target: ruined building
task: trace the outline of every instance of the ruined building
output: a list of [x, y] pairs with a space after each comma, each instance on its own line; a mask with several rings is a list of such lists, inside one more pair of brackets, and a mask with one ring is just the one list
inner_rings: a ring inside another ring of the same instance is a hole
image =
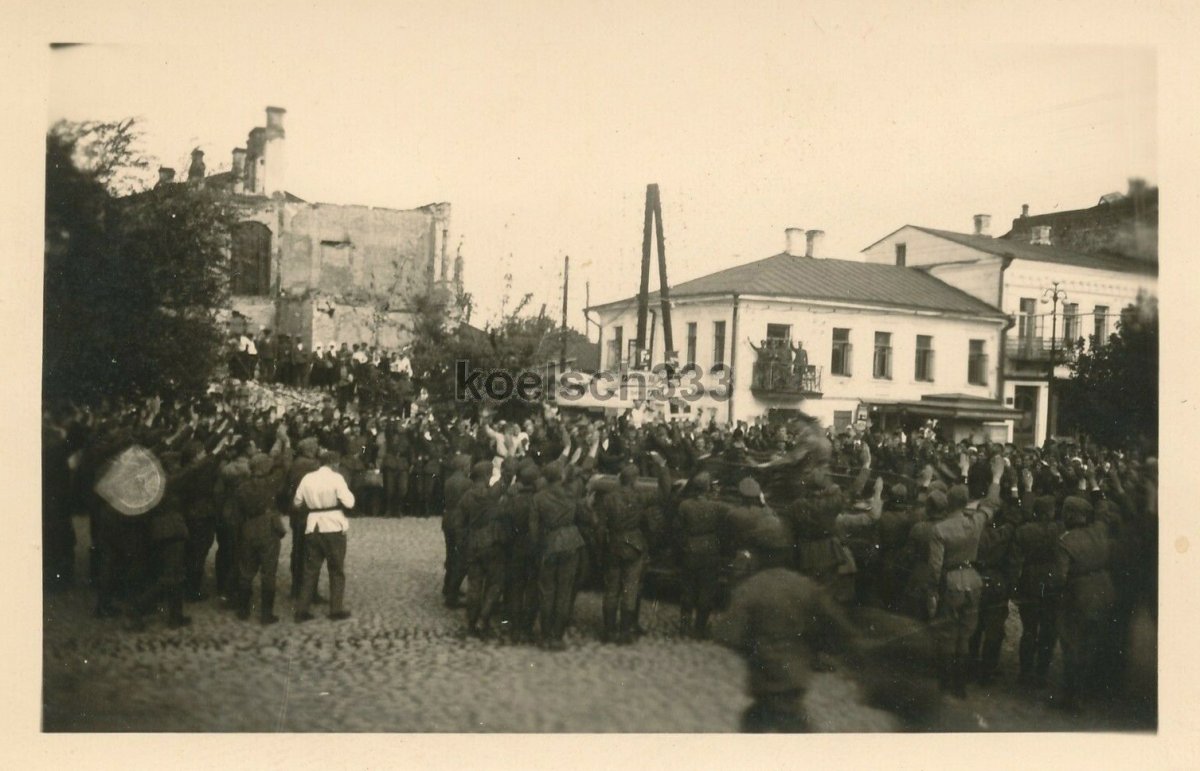
[[[252, 128], [245, 147], [233, 148], [231, 170], [206, 176], [203, 150], [193, 150], [187, 183], [215, 188], [231, 195], [240, 213], [231, 238], [231, 325], [257, 333], [262, 327], [302, 340], [310, 351], [314, 345], [366, 343], [394, 349], [409, 341], [414, 300], [434, 292], [449, 303], [462, 292], [462, 257], [450, 265], [447, 248], [450, 203], [435, 203], [409, 210], [307, 202], [286, 190], [284, 108], [267, 107], [265, 127]], [[173, 182], [174, 171], [161, 169], [161, 182]]]

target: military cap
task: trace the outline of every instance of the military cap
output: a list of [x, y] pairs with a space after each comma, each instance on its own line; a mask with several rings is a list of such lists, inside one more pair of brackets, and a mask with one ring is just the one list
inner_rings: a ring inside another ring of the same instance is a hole
[[250, 465], [251, 473], [256, 476], [264, 476], [270, 473], [274, 466], [274, 460], [267, 453], [257, 453], [250, 461]]
[[948, 499], [946, 494], [938, 490], [934, 490], [927, 495], [926, 502], [927, 508], [930, 513], [939, 515], [947, 512], [949, 505]]
[[520, 464], [518, 469], [517, 476], [519, 482], [526, 485], [533, 485], [537, 480], [540, 473], [536, 464], [531, 461]]
[[931, 491], [935, 490], [944, 493], [948, 493], [948, 488], [945, 482], [938, 480], [934, 480], [930, 482], [929, 488]]
[[901, 483], [895, 483], [889, 490], [891, 497], [894, 501], [901, 502], [905, 501], [907, 499], [908, 493], [906, 486]]
[[711, 483], [711, 476], [709, 472], [702, 470], [693, 475], [686, 485], [686, 490], [689, 492], [700, 493], [709, 490]]
[[624, 466], [619, 473], [619, 477], [622, 482], [631, 482], [637, 479], [639, 475], [639, 470], [637, 466], [631, 463]]
[[970, 495], [966, 485], [957, 484], [950, 488], [947, 494], [948, 504], [953, 511], [964, 507], [970, 499]]
[[1089, 524], [1093, 511], [1091, 503], [1085, 498], [1078, 496], [1070, 496], [1064, 500], [1062, 509], [1065, 524], [1069, 527], [1077, 527]]
[[301, 455], [312, 458], [317, 456], [319, 447], [318, 440], [314, 437], [307, 437], [298, 441], [297, 448]]
[[1054, 496], [1050, 495], [1043, 495], [1035, 499], [1033, 507], [1036, 518], [1040, 521], [1050, 521], [1054, 517], [1056, 505], [1056, 500]]
[[492, 463], [487, 461], [478, 461], [471, 468], [471, 478], [475, 479], [484, 478], [490, 478], [493, 471]]
[[542, 476], [550, 483], [561, 481], [563, 477], [563, 468], [558, 462], [552, 462], [545, 465], [542, 470]]
[[757, 499], [761, 494], [761, 488], [758, 482], [752, 476], [747, 476], [741, 480], [738, 486], [738, 490], [740, 495], [746, 498], [753, 498]]

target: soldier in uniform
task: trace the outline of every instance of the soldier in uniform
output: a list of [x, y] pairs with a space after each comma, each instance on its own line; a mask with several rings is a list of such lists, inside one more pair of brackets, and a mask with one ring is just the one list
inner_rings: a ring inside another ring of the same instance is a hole
[[239, 537], [237, 614], [243, 620], [250, 618], [252, 585], [255, 575], [261, 571], [261, 594], [260, 621], [265, 625], [276, 623], [279, 619], [274, 615], [275, 584], [280, 550], [280, 540], [286, 532], [276, 507], [280, 489], [283, 483], [282, 475], [271, 456], [261, 453], [251, 459], [252, 476], [241, 483], [234, 497], [240, 531]]
[[717, 623], [713, 638], [745, 657], [749, 674], [749, 688], [753, 703], [742, 715], [742, 731], [752, 733], [809, 731], [811, 727], [803, 703], [813, 670], [812, 659], [817, 652], [841, 650], [855, 646], [856, 633], [838, 605], [816, 582], [783, 566], [783, 555], [770, 554], [760, 558], [757, 570], [734, 589], [729, 609]]
[[1045, 683], [1057, 641], [1057, 621], [1061, 584], [1057, 575], [1056, 551], [1062, 527], [1055, 519], [1055, 499], [1051, 494], [1035, 498], [1028, 519], [1016, 531], [1014, 542], [1014, 556], [1018, 578], [1015, 598], [1020, 616], [1022, 630], [1019, 645], [1020, 680], [1023, 685], [1040, 687]]
[[[658, 495], [649, 496], [636, 490], [634, 485], [638, 477], [638, 467], [629, 463], [619, 473], [619, 487], [607, 493], [599, 505], [598, 518], [606, 559], [603, 606], [604, 640], [627, 644], [632, 642], [636, 620], [636, 611], [648, 555], [650, 534], [658, 529], [657, 511], [651, 511], [649, 507], [657, 502]], [[662, 462], [660, 457], [656, 457], [656, 462]]]
[[720, 530], [723, 519], [728, 516], [728, 506], [708, 498], [712, 480], [708, 472], [701, 471], [688, 482], [678, 507], [678, 529], [680, 562], [682, 583], [680, 633], [702, 639], [707, 636], [709, 617], [717, 601], [721, 556]]
[[[510, 639], [519, 642], [532, 641], [533, 628], [538, 612], [538, 552], [532, 529], [532, 520], [537, 484], [540, 473], [535, 463], [527, 459], [520, 464], [517, 473], [517, 487], [506, 495], [502, 503], [504, 510], [503, 520], [511, 527], [507, 560], [505, 595]], [[450, 480], [446, 484], [449, 491]]]
[[167, 491], [162, 502], [148, 516], [148, 529], [151, 545], [150, 555], [154, 568], [154, 579], [130, 601], [130, 627], [136, 631], [144, 628], [143, 615], [153, 608], [160, 599], [166, 601], [168, 612], [168, 624], [172, 629], [191, 625], [191, 619], [183, 614], [187, 528], [182, 512], [184, 503], [177, 485], [181, 470], [178, 465], [178, 452], [164, 455], [164, 465], [168, 474]]
[[983, 584], [978, 625], [969, 642], [969, 655], [980, 685], [988, 685], [996, 678], [1001, 650], [1005, 636], [1005, 626], [1009, 613], [1009, 600], [1014, 591], [1018, 576], [1014, 550], [1015, 533], [1020, 521], [1019, 509], [1010, 502], [1002, 506], [981, 534], [975, 565]]
[[1085, 683], [1094, 683], [1104, 679], [1096, 666], [1098, 655], [1113, 632], [1113, 616], [1116, 598], [1115, 591], [1108, 568], [1112, 548], [1103, 522], [1092, 522], [1093, 507], [1084, 497], [1072, 496], [1063, 501], [1063, 518], [1067, 531], [1059, 538], [1056, 555], [1058, 573], [1065, 587], [1063, 595], [1058, 627], [1063, 652], [1064, 668], [1064, 689], [1062, 707], [1077, 711]]
[[797, 565], [800, 572], [828, 589], [838, 601], [847, 601], [852, 598], [854, 589], [852, 556], [839, 537], [837, 521], [845, 506], [845, 496], [837, 484], [828, 484], [817, 496], [800, 498], [789, 507], [787, 514], [796, 538]]
[[205, 568], [209, 552], [214, 544], [217, 515], [214, 496], [219, 467], [217, 458], [207, 453], [203, 444], [198, 441], [194, 441], [185, 446], [181, 460], [185, 468], [177, 482], [188, 532], [185, 550], [186, 600], [193, 602], [205, 600], [208, 596], [204, 591]]
[[470, 458], [465, 455], [457, 455], [451, 460], [452, 472], [445, 484], [445, 506], [442, 517], [442, 528], [445, 545], [444, 578], [442, 591], [445, 606], [449, 608], [458, 608], [461, 603], [462, 584], [466, 577], [465, 556], [465, 530], [458, 505], [463, 495], [472, 485], [468, 472], [470, 468]]
[[408, 480], [411, 450], [407, 433], [401, 426], [393, 422], [388, 424], [385, 434], [386, 442], [381, 468], [384, 484], [384, 496], [386, 515], [392, 517], [399, 517], [407, 506], [408, 488]]
[[217, 552], [215, 569], [218, 593], [228, 606], [232, 607], [237, 584], [236, 559], [238, 533], [233, 519], [234, 494], [241, 481], [250, 476], [249, 459], [257, 451], [252, 440], [242, 439], [237, 444], [230, 459], [220, 467], [217, 486], [217, 496], [220, 506], [216, 527]]
[[542, 470], [547, 486], [533, 495], [529, 523], [529, 539], [535, 545], [539, 559], [537, 576], [541, 623], [540, 645], [551, 650], [565, 649], [563, 638], [569, 619], [584, 541], [578, 527], [580, 519], [580, 501], [563, 486], [563, 468], [558, 462], [552, 462]]
[[969, 638], [977, 628], [983, 583], [973, 564], [976, 559], [981, 535], [999, 505], [999, 485], [1005, 466], [1001, 455], [992, 458], [993, 481], [986, 500], [968, 506], [969, 494], [965, 485], [957, 485], [951, 488], [947, 497], [951, 514], [933, 526], [929, 552], [929, 563], [932, 574], [940, 578], [940, 591], [936, 598], [936, 615], [933, 623], [938, 667], [939, 685], [957, 696], [965, 697]]
[[502, 532], [505, 528], [500, 518], [499, 496], [503, 485], [489, 486], [493, 464], [481, 460], [471, 468], [471, 485], [458, 501], [459, 516], [465, 527], [467, 578], [467, 634], [488, 639], [492, 634], [491, 619], [499, 603], [504, 584], [505, 555]]

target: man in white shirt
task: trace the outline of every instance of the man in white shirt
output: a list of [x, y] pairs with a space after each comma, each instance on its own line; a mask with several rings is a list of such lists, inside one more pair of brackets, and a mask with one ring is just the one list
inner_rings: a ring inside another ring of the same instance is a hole
[[330, 588], [330, 619], [337, 621], [349, 618], [351, 614], [344, 609], [346, 535], [349, 525], [344, 510], [355, 506], [355, 499], [341, 473], [336, 470], [340, 457], [330, 450], [321, 457], [321, 468], [305, 475], [300, 482], [293, 500], [293, 507], [307, 512], [304, 542], [305, 564], [303, 574], [304, 585], [296, 607], [295, 620], [300, 623], [314, 618], [308, 610], [314, 596], [322, 564], [327, 562]]

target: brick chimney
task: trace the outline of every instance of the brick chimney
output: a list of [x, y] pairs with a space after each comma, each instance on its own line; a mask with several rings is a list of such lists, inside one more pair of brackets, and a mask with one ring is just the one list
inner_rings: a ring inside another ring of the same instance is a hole
[[806, 256], [812, 258], [818, 258], [823, 256], [823, 242], [825, 234], [823, 230], [815, 229], [806, 231]]
[[233, 184], [233, 192], [236, 194], [242, 194], [244, 189], [246, 166], [246, 150], [243, 148], [234, 148], [232, 152], [232, 163], [231, 167]]
[[1034, 245], [1052, 245], [1051, 238], [1051, 226], [1041, 225], [1032, 227], [1030, 233], [1030, 243]]
[[1146, 180], [1138, 177], [1128, 178], [1128, 197], [1135, 198], [1145, 193], [1147, 186]]
[[263, 153], [265, 129], [261, 127], [256, 127], [249, 132], [247, 141], [246, 174], [245, 192], [254, 195], [262, 194], [262, 184], [265, 176], [262, 170], [263, 164]]
[[1021, 218], [1023, 219], [1029, 217], [1029, 204], [1022, 204]]
[[265, 177], [260, 185], [262, 193], [268, 196], [282, 196], [284, 192], [285, 166], [284, 159], [284, 116], [287, 112], [284, 108], [268, 106], [266, 110], [267, 122], [264, 137], [262, 169]]
[[785, 229], [785, 234], [786, 244], [785, 253], [791, 256], [799, 257], [805, 254], [803, 245], [804, 229], [796, 227], [790, 227]]
[[175, 169], [168, 167], [159, 167], [158, 174], [158, 185], [164, 185], [174, 183]]
[[990, 237], [990, 226], [991, 214], [976, 214], [974, 217], [974, 235], [981, 236]]
[[203, 181], [205, 175], [206, 167], [204, 161], [204, 153], [201, 149], [197, 148], [191, 152], [191, 163], [188, 170], [188, 183], [199, 183]]

